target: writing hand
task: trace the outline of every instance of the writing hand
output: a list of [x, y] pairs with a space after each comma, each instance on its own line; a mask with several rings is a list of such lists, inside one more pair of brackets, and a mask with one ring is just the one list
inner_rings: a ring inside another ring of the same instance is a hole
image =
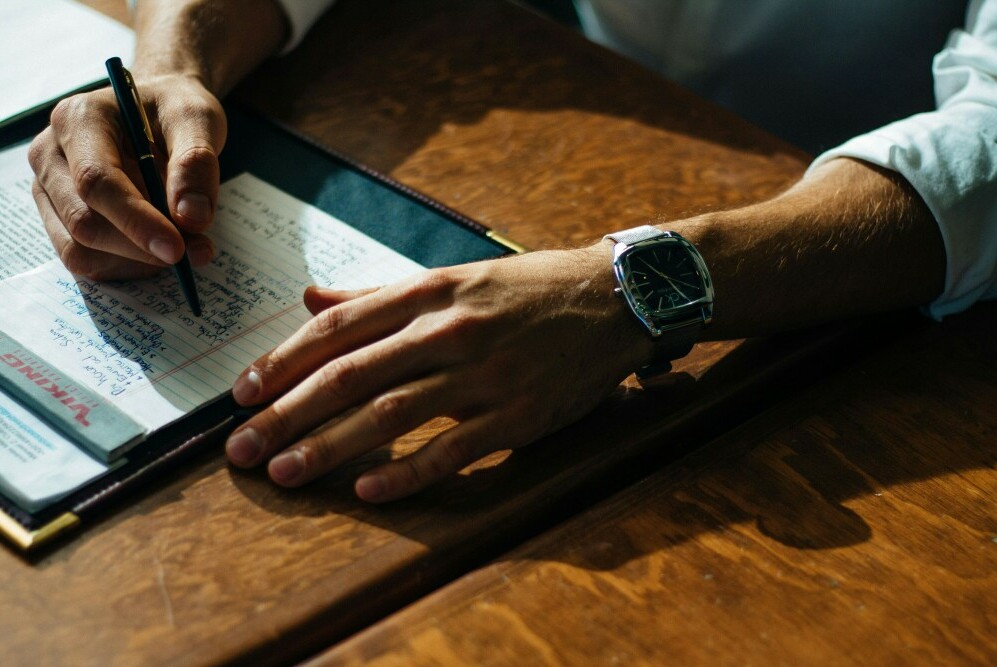
[[269, 460], [268, 471], [275, 483], [297, 487], [368, 451], [375, 449], [441, 415], [458, 421], [415, 452], [362, 474], [354, 489], [362, 499], [376, 502], [404, 497], [494, 451], [522, 446], [581, 417], [651, 355], [651, 343], [613, 292], [608, 243], [582, 250], [542, 252], [427, 272], [408, 281], [367, 292], [346, 293], [310, 287], [304, 301], [316, 316], [284, 343], [254, 363], [236, 382], [233, 394], [243, 406], [275, 401], [232, 434], [225, 448], [232, 463], [247, 468]]
[[217, 99], [194, 79], [175, 74], [137, 81], [160, 151], [164, 146], [168, 155], [164, 181], [171, 213], [184, 236], [147, 201], [137, 163], [121, 128], [119, 111], [110, 88], [79, 95], [60, 102], [53, 112], [50, 126], [33, 141], [28, 157], [35, 174], [33, 194], [51, 241], [63, 262], [72, 272], [94, 279], [118, 279], [149, 275], [178, 260], [186, 248], [194, 265], [207, 263], [212, 257], [213, 247], [203, 232], [212, 220], [219, 184], [218, 154], [224, 143], [226, 128], [224, 114]]

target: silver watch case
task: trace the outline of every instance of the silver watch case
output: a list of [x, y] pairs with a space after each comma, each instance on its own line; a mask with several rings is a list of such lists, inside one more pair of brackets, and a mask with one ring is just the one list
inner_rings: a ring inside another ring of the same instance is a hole
[[[645, 326], [652, 337], [657, 338], [667, 332], [697, 324], [701, 327], [709, 324], [713, 315], [713, 301], [714, 295], [712, 281], [704, 260], [693, 244], [674, 232], [660, 232], [660, 234], [631, 244], [624, 241], [616, 241], [614, 248], [613, 267], [617, 285], [615, 291], [623, 296], [632, 312]], [[695, 266], [703, 288], [704, 296], [693, 301], [659, 310], [653, 310], [637, 299], [628, 287], [629, 267], [629, 258], [638, 251], [650, 246], [664, 247], [669, 246], [681, 248], [691, 259]]]

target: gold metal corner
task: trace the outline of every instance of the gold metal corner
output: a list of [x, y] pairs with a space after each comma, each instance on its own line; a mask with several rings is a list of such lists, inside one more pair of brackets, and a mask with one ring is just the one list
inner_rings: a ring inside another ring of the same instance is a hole
[[29, 551], [42, 545], [63, 532], [73, 528], [80, 523], [79, 517], [70, 511], [60, 515], [37, 530], [29, 530], [0, 509], [0, 532], [10, 540], [23, 551]]
[[518, 254], [524, 253], [528, 251], [526, 247], [512, 241], [490, 230], [488, 230], [485, 235], [492, 240], [500, 244]]

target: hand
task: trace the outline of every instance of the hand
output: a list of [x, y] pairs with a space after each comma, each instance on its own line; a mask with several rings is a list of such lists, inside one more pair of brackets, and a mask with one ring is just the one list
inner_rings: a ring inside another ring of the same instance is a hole
[[34, 140], [28, 156], [36, 177], [32, 191], [47, 231], [60, 258], [71, 271], [95, 279], [116, 279], [147, 276], [179, 260], [186, 247], [193, 265], [209, 263], [214, 249], [204, 233], [213, 216], [219, 185], [218, 155], [225, 141], [226, 123], [220, 102], [192, 76], [168, 75], [136, 81], [160, 152], [164, 147], [168, 158], [164, 180], [171, 213], [182, 234], [148, 202], [137, 163], [120, 124], [120, 113], [110, 88], [75, 96], [59, 103], [52, 114], [51, 125]]
[[229, 438], [226, 449], [232, 463], [247, 468], [269, 460], [269, 477], [282, 486], [299, 486], [442, 415], [459, 422], [411, 454], [368, 471], [357, 480], [354, 490], [361, 499], [376, 502], [403, 497], [459, 470], [490, 452], [522, 446], [581, 417], [651, 355], [651, 342], [613, 291], [610, 245], [605, 243], [582, 250], [550, 251], [429, 271], [405, 282], [366, 292], [343, 292], [309, 287], [304, 300], [315, 317], [284, 343], [255, 362], [239, 377], [232, 392], [241, 405], [275, 402], [249, 420]]

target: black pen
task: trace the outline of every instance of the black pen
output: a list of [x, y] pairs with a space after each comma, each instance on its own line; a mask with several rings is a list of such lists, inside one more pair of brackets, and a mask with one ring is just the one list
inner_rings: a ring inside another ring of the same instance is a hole
[[[168, 207], [164, 188], [158, 172], [152, 150], [154, 141], [149, 123], [130, 72], [124, 68], [120, 58], [114, 56], [105, 62], [109, 77], [125, 127], [138, 160], [143, 179], [151, 202], [157, 210], [175, 225]], [[186, 249], [181, 258], [174, 266], [175, 271], [187, 304], [195, 316], [201, 316], [201, 308], [191, 264]]]

